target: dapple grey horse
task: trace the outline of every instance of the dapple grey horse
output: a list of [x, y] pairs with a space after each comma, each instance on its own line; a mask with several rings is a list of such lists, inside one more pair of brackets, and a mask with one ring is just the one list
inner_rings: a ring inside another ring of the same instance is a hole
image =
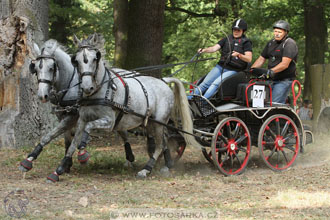
[[[192, 133], [193, 129], [192, 124], [192, 119], [189, 111], [189, 107], [184, 88], [182, 84], [178, 79], [172, 78], [157, 79], [149, 76], [122, 77], [117, 73], [121, 72], [123, 76], [129, 72], [124, 70], [116, 68], [107, 69], [103, 61], [101, 52], [104, 47], [99, 35], [93, 34], [87, 40], [79, 41], [75, 36], [75, 41], [78, 45], [78, 52], [72, 58], [72, 62], [77, 68], [80, 75], [81, 83], [81, 87], [83, 91], [80, 102], [78, 126], [73, 140], [66, 155], [58, 168], [61, 170], [66, 168], [66, 158], [70, 158], [74, 152], [80, 141], [84, 141], [92, 129], [98, 129], [103, 128], [120, 131], [132, 129], [141, 126], [145, 126], [149, 135], [155, 138], [156, 148], [152, 156], [142, 170], [138, 172], [137, 177], [146, 177], [151, 171], [154, 166], [157, 159], [162, 152], [168, 151], [164, 133], [166, 129], [161, 123], [166, 124], [170, 117], [171, 111], [176, 109], [180, 112], [183, 131]], [[200, 146], [192, 136], [183, 134], [187, 145], [196, 145]], [[59, 179], [60, 173], [56, 172], [51, 174], [52, 179]], [[168, 83], [174, 83], [174, 93], [167, 84]]]
[[[38, 96], [42, 103], [49, 101], [56, 106], [55, 109], [56, 115], [60, 122], [53, 130], [41, 138], [40, 142], [30, 154], [20, 164], [20, 170], [25, 172], [32, 169], [32, 161], [36, 159], [46, 145], [52, 140], [65, 132], [65, 142], [66, 152], [72, 141], [72, 128], [74, 128], [78, 120], [78, 111], [75, 105], [79, 96], [79, 77], [76, 70], [71, 63], [71, 57], [65, 52], [65, 48], [58, 44], [56, 40], [51, 39], [45, 42], [41, 50], [41, 52], [36, 44], [34, 45], [34, 49], [38, 56], [30, 65], [30, 72], [37, 74], [38, 82]], [[127, 141], [126, 133], [124, 132], [120, 133], [120, 135], [125, 142], [126, 157], [132, 162], [134, 160], [134, 156], [131, 150], [130, 145]], [[78, 160], [82, 163], [86, 162], [89, 157], [87, 153], [78, 155]], [[72, 158], [68, 161], [68, 165], [64, 171], [68, 173], [72, 164]]]

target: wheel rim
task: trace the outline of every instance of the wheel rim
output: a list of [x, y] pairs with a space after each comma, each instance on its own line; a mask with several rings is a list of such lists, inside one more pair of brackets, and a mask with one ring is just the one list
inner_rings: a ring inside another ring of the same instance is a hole
[[175, 152], [174, 157], [174, 161], [178, 161], [182, 156], [186, 147], [186, 144], [184, 143], [180, 143], [180, 144], [176, 151]]
[[266, 120], [262, 127], [260, 131], [258, 140], [259, 150], [261, 156], [267, 166], [276, 171], [281, 171], [286, 169], [290, 167], [294, 162], [299, 152], [300, 142], [299, 135], [297, 127], [293, 121], [288, 116], [282, 115], [274, 115]]
[[212, 159], [212, 150], [210, 149], [203, 148], [202, 150], [203, 156], [204, 154], [205, 159], [213, 165], [214, 165], [214, 163]]
[[178, 140], [175, 138], [170, 138], [168, 141], [168, 146], [172, 146], [170, 147], [171, 157], [173, 161], [174, 159], [174, 162], [177, 162], [182, 156], [184, 152], [186, 147], [186, 143], [184, 141]]
[[212, 143], [212, 156], [214, 163], [223, 174], [228, 175], [236, 175], [242, 173], [247, 165], [250, 157], [251, 147], [251, 139], [249, 131], [247, 127], [243, 121], [237, 118], [232, 117], [223, 120], [219, 123], [215, 131]]

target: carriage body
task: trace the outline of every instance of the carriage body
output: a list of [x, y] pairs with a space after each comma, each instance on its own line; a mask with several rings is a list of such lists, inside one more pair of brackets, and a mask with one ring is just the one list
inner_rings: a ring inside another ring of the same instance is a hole
[[[253, 152], [257, 148], [262, 159], [269, 168], [275, 171], [282, 171], [291, 167], [306, 143], [306, 133], [309, 141], [313, 138], [312, 132], [306, 131], [302, 122], [294, 109], [289, 104], [272, 103], [271, 82], [260, 80], [250, 80], [243, 71], [234, 76], [225, 80], [220, 86], [215, 96], [209, 100], [201, 95], [195, 95], [191, 93], [193, 97], [189, 102], [192, 113], [194, 128], [194, 133], [199, 143], [204, 146], [203, 153], [206, 159], [217, 167], [224, 175], [235, 175], [243, 173]], [[197, 87], [198, 83], [191, 85], [190, 91]]]

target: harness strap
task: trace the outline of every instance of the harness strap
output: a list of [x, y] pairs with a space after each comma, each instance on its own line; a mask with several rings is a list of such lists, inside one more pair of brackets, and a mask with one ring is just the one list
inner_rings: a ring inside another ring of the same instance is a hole
[[144, 86], [141, 82], [141, 81], [136, 78], [132, 78], [134, 79], [139, 83], [143, 91], [146, 98], [147, 106], [147, 108], [145, 118], [143, 125], [146, 127], [147, 126], [148, 120], [150, 116], [150, 111], [149, 102], [148, 95], [147, 91]]
[[[128, 108], [128, 104], [129, 90], [128, 84], [122, 79], [122, 77], [114, 71], [110, 70], [112, 69], [109, 70], [106, 68], [107, 71], [109, 71], [115, 75], [122, 83], [125, 89], [125, 96], [124, 103], [123, 105], [127, 108]], [[119, 113], [117, 117], [116, 118], [114, 128], [118, 125], [124, 114], [124, 112], [123, 111], [119, 111]], [[111, 81], [112, 84], [113, 83], [113, 79], [112, 81], [111, 76], [109, 75], [110, 79], [109, 82]], [[113, 101], [113, 97], [114, 91], [112, 93], [111, 101]], [[107, 92], [108, 92], [110, 84], [110, 83], [109, 83]]]

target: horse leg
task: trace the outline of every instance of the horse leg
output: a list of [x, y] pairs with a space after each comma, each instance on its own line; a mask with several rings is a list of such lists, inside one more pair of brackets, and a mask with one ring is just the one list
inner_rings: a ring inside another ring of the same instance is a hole
[[163, 151], [165, 163], [165, 165], [161, 170], [161, 172], [165, 173], [169, 171], [169, 169], [173, 167], [174, 165], [174, 161], [172, 160], [170, 150], [167, 145], [168, 145], [167, 143], [168, 137], [168, 133], [166, 127], [164, 127], [163, 144]]
[[163, 126], [159, 125], [153, 124], [153, 126], [148, 125], [148, 133], [150, 134], [154, 137], [155, 141], [155, 150], [152, 156], [142, 170], [137, 173], [137, 177], [140, 178], [146, 178], [151, 172], [158, 158], [162, 152], [163, 151], [164, 141], [164, 130]]
[[154, 138], [151, 136], [147, 134], [147, 149], [149, 157], [152, 157], [153, 153], [154, 155], [155, 149], [156, 147]]
[[83, 165], [87, 164], [88, 160], [89, 160], [90, 156], [89, 152], [85, 149], [87, 144], [89, 140], [90, 134], [86, 132], [84, 130], [81, 139], [81, 141], [78, 147], [78, 161], [79, 161], [81, 165]]
[[106, 129], [111, 128], [111, 131], [114, 125], [111, 119], [107, 117], [99, 119], [87, 123], [85, 128], [83, 132], [82, 131], [82, 136], [81, 141], [78, 147], [79, 152], [78, 153], [78, 159], [81, 164], [82, 164], [86, 163], [89, 159], [90, 158], [90, 154], [85, 150], [86, 145], [90, 135], [91, 130], [94, 129]]
[[120, 135], [124, 142], [125, 152], [126, 157], [126, 161], [125, 166], [130, 167], [134, 166], [131, 164], [134, 162], [135, 158], [135, 157], [132, 151], [130, 143], [128, 141], [128, 135], [127, 131], [118, 131], [119, 136]]
[[73, 115], [68, 115], [60, 121], [60, 122], [54, 129], [44, 136], [42, 137], [40, 142], [28, 156], [20, 163], [19, 170], [26, 172], [32, 169], [32, 161], [36, 159], [39, 155], [43, 149], [43, 147], [49, 143], [52, 140], [62, 134], [66, 131], [71, 129], [76, 123], [78, 117]]
[[68, 148], [64, 158], [62, 159], [60, 164], [54, 172], [50, 174], [47, 178], [48, 182], [58, 182], [59, 180], [59, 176], [63, 174], [65, 171], [69, 169], [69, 168], [72, 164], [72, 156], [75, 151], [76, 147], [77, 146], [79, 141], [81, 140], [82, 134], [86, 124], [84, 121], [79, 118], [76, 131], [73, 139], [69, 148]]
[[[66, 155], [69, 148], [71, 144], [73, 137], [74, 134], [72, 133], [72, 129], [69, 130], [68, 130], [64, 133], [65, 149], [65, 155]], [[69, 165], [70, 166], [66, 167], [65, 171], [66, 173], [70, 173], [70, 169], [72, 165], [72, 157], [69, 163]]]

